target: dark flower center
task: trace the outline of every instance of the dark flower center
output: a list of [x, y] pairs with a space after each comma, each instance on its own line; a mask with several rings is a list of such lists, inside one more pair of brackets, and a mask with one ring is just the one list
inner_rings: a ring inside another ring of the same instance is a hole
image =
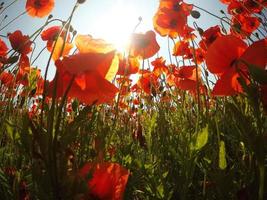
[[177, 24], [178, 24], [176, 19], [172, 19], [170, 22], [170, 27], [172, 27], [173, 28], [177, 26]]
[[41, 8], [43, 6], [40, 0], [35, 0], [34, 3], [34, 7], [39, 8]]
[[173, 5], [173, 10], [178, 12], [179, 11], [181, 10], [181, 6], [178, 2]]

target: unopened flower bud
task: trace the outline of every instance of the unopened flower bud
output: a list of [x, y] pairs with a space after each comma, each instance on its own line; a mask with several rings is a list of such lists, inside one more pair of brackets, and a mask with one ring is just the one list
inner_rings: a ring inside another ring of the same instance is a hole
[[86, 0], [78, 0], [76, 1], [80, 4], [83, 4]]

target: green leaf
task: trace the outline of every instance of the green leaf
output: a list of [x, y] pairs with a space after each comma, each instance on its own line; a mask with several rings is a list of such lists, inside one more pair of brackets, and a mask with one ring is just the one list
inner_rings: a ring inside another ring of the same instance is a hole
[[10, 139], [12, 139], [14, 141], [20, 138], [19, 137], [19, 136], [16, 130], [14, 125], [9, 121], [7, 120], [5, 124], [6, 131]]
[[161, 184], [157, 186], [157, 190], [160, 198], [163, 198], [164, 196], [164, 188], [162, 184]]
[[225, 145], [224, 141], [220, 141], [219, 152], [219, 168], [223, 170], [224, 170], [227, 166], [226, 156]]
[[163, 172], [163, 176], [162, 174], [163, 178], [166, 178], [167, 177], [169, 172], [167, 170], [164, 174]]
[[194, 146], [193, 149], [195, 150], [199, 150], [205, 146], [208, 140], [208, 125], [206, 125], [206, 127], [201, 130], [197, 135], [196, 141]]
[[261, 84], [267, 84], [267, 71], [261, 68], [251, 64], [249, 64], [247, 65], [249, 70], [250, 74], [254, 80]]

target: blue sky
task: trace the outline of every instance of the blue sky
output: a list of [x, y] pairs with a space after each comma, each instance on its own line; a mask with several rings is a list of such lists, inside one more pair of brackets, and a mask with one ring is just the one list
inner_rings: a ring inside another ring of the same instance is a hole
[[[90, 34], [95, 37], [104, 37], [103, 39], [109, 40], [111, 34], [119, 36], [116, 40], [123, 38], [123, 35], [127, 33], [123, 29], [129, 29], [128, 32], [132, 32], [131, 31], [138, 21], [138, 17], [141, 16], [143, 20], [136, 32], [145, 32], [148, 30], [153, 29], [153, 25], [152, 18], [158, 7], [159, 0], [87, 0], [84, 4], [80, 5], [73, 19], [73, 26], [80, 34]], [[46, 19], [32, 18], [26, 15], [24, 15], [7, 28], [0, 32], [0, 34], [4, 35], [8, 32], [12, 32], [18, 29], [22, 30], [23, 33], [30, 35], [44, 23]], [[52, 13], [54, 18], [67, 19], [76, 1], [77, 0], [56, 0], [55, 7]], [[185, 0], [185, 2], [194, 4], [204, 8], [212, 12], [212, 13], [220, 15], [219, 9], [225, 10], [225, 6], [220, 3], [219, 0]], [[1, 20], [5, 14], [9, 15], [4, 24], [25, 10], [25, 4], [26, 0], [18, 0], [11, 8], [0, 17]], [[195, 21], [204, 29], [204, 30], [213, 25], [218, 24], [218, 20], [202, 12], [201, 13], [201, 17]], [[166, 48], [167, 46], [166, 38], [162, 38], [158, 35], [157, 38], [161, 46], [159, 54], [168, 57]], [[45, 53], [37, 62], [37, 67], [41, 68], [44, 72], [44, 66], [49, 53]], [[37, 43], [39, 45], [35, 54], [38, 54], [38, 48], [44, 47], [45, 43], [39, 40]], [[114, 17], [118, 4], [122, 8], [119, 12], [119, 16]], [[50, 80], [53, 77], [54, 69], [51, 69], [49, 76]], [[14, 0], [4, 0], [6, 5]]]

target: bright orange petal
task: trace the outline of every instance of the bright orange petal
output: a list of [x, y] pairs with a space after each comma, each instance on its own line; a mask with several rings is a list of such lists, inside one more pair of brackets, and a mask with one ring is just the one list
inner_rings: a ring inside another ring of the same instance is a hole
[[53, 1], [55, 0], [27, 0], [26, 5], [26, 10], [29, 15], [33, 17], [37, 17], [41, 18], [46, 16], [47, 15], [53, 10], [55, 2]]
[[107, 53], [116, 49], [114, 47], [112, 44], [108, 44], [106, 41], [99, 39], [93, 39], [92, 36], [88, 35], [77, 35], [77, 37], [75, 39], [75, 43], [80, 53], [91, 53], [89, 52], [96, 53]]
[[61, 60], [57, 60], [56, 63], [58, 70], [62, 71], [66, 71], [70, 73], [71, 74], [79, 74], [90, 71], [97, 71], [104, 77], [105, 77], [109, 70], [114, 57], [115, 52], [113, 51], [105, 54], [101, 53], [81, 53], [65, 57]]
[[[72, 48], [73, 48], [73, 44], [66, 42], [65, 41], [65, 46], [64, 43], [64, 41], [62, 37], [59, 37], [57, 41], [56, 40], [56, 45], [52, 56], [53, 60], [56, 60], [60, 58], [60, 56], [64, 56], [68, 55]], [[63, 52], [62, 50], [64, 44], [64, 48]], [[61, 50], [62, 52], [62, 53], [61, 55]]]

